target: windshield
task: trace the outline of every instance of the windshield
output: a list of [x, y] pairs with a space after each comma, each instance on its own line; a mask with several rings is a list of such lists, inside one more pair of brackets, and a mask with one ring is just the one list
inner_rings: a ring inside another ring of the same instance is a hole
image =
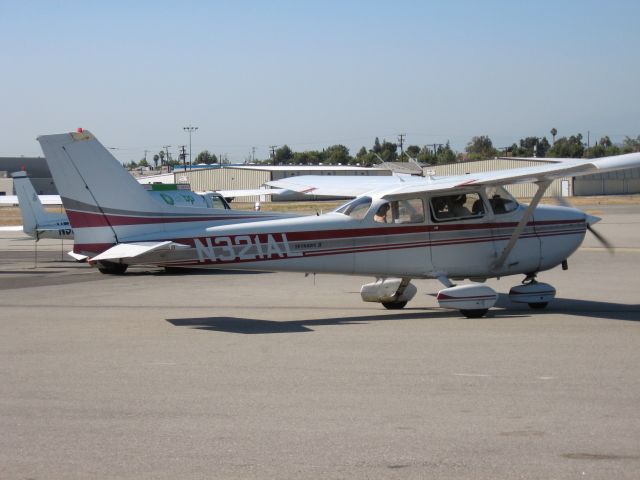
[[364, 218], [370, 207], [373, 200], [369, 197], [360, 197], [342, 206], [334, 211], [351, 217], [356, 219], [360, 219]]
[[495, 214], [503, 214], [511, 212], [518, 208], [518, 203], [510, 193], [506, 189], [501, 186], [491, 186], [486, 189], [487, 197]]

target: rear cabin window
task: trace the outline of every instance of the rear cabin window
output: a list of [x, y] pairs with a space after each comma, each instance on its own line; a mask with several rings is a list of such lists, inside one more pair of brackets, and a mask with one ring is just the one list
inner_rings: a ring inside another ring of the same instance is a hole
[[381, 223], [407, 224], [416, 223], [421, 223], [425, 220], [423, 199], [417, 198], [412, 199], [405, 199], [386, 202], [381, 205], [374, 216], [374, 221]]
[[484, 216], [485, 212], [484, 205], [479, 193], [466, 193], [468, 194], [445, 195], [432, 197], [431, 202], [432, 217], [435, 222], [441, 222], [455, 220], [480, 218]]

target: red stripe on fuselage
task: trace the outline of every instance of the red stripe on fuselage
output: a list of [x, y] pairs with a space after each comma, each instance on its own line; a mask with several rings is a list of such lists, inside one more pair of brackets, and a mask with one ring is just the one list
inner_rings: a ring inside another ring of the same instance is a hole
[[155, 217], [135, 216], [118, 215], [68, 210], [67, 214], [73, 228], [120, 226], [154, 224], [197, 222], [210, 221], [210, 222], [234, 220], [243, 220], [260, 218], [266, 220], [270, 219], [270, 217], [257, 216], [253, 215], [248, 216], [232, 215], [213, 215], [173, 216], [159, 216]]

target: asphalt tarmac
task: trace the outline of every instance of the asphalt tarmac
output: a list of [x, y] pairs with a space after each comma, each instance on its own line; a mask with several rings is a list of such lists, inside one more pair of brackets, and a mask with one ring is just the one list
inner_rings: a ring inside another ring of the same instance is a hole
[[[0, 479], [112, 478], [420, 478], [461, 479], [640, 478], [640, 206], [598, 206], [591, 210], [604, 218], [597, 228], [619, 249], [612, 257], [590, 236], [569, 262], [569, 270], [554, 269], [538, 277], [558, 288], [558, 298], [543, 312], [512, 304], [503, 296], [487, 318], [470, 320], [440, 308], [432, 294], [441, 288], [436, 281], [415, 281], [419, 293], [404, 311], [392, 311], [360, 301], [359, 287], [370, 278], [276, 273], [198, 272], [194, 274], [167, 274], [158, 269], [135, 268], [123, 276], [105, 276], [89, 266], [62, 260], [70, 242], [39, 241], [36, 263], [33, 241], [18, 233], [0, 232]], [[503, 294], [522, 280], [519, 276], [488, 282]]]

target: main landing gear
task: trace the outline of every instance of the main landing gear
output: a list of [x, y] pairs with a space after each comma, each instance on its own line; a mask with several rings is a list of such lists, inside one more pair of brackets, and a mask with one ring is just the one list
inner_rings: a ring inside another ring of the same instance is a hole
[[417, 292], [416, 287], [410, 283], [411, 278], [378, 278], [375, 282], [361, 286], [361, 296], [364, 302], [374, 302], [381, 303], [386, 309], [395, 310], [404, 308], [409, 301], [414, 297]]
[[99, 271], [104, 274], [121, 275], [125, 273], [129, 265], [125, 264], [107, 261], [99, 261], [97, 263]]
[[[489, 286], [479, 283], [473, 283], [455, 286], [447, 277], [438, 277], [446, 288], [439, 291], [436, 298], [440, 307], [455, 310], [459, 310], [461, 314], [468, 318], [479, 318], [485, 316], [489, 309], [495, 305], [498, 299], [498, 293]], [[378, 278], [375, 282], [361, 286], [361, 293], [363, 301], [381, 303], [387, 310], [398, 310], [404, 308], [415, 295], [417, 291], [416, 287], [410, 283], [411, 278]], [[537, 282], [535, 272], [526, 275], [521, 284], [510, 289], [508, 298], [515, 303], [527, 303], [531, 309], [544, 309], [555, 296], [556, 292], [554, 287], [546, 283]]]

